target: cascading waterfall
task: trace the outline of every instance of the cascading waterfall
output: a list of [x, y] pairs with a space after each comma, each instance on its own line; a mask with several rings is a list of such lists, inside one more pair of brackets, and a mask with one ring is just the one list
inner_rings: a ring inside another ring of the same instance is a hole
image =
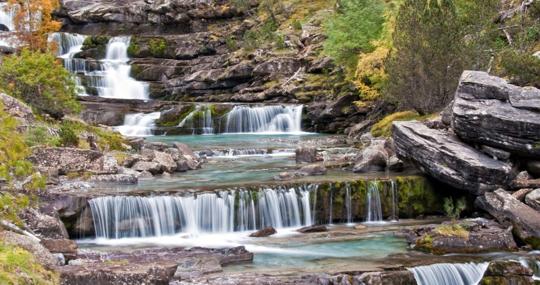
[[227, 114], [226, 118], [225, 133], [301, 133], [301, 123], [303, 106], [236, 106]]
[[66, 69], [73, 74], [76, 81], [77, 89], [77, 94], [80, 96], [87, 96], [86, 91], [84, 87], [81, 82], [81, 80], [78, 74], [86, 74], [86, 59], [75, 58], [76, 54], [82, 51], [83, 44], [87, 36], [78, 34], [64, 33], [52, 33], [49, 38], [49, 42], [53, 42], [57, 44], [57, 55], [63, 62]]
[[155, 113], [143, 114], [145, 113], [130, 114], [126, 115], [124, 119], [124, 125], [116, 127], [114, 128], [118, 131], [123, 135], [127, 136], [136, 137], [143, 137], [152, 135], [152, 131], [155, 127], [155, 121], [159, 119], [162, 113], [158, 112], [153, 112]]
[[440, 285], [471, 285], [478, 284], [482, 278], [490, 263], [481, 263], [479, 264], [469, 263], [467, 264], [438, 264], [427, 266], [421, 266], [408, 269], [414, 274], [415, 279], [419, 285], [431, 285], [435, 284]]
[[208, 193], [183, 197], [162, 196], [158, 197], [130, 197], [126, 196], [112, 197], [102, 197], [93, 199], [89, 202], [95, 226], [96, 237], [114, 239], [132, 237], [146, 237], [172, 235], [182, 233], [190, 235], [196, 235], [200, 233], [219, 233], [260, 229], [264, 227], [271, 226], [275, 228], [304, 226], [313, 224], [310, 201], [310, 193], [317, 188], [313, 184], [299, 187], [287, 189], [262, 189], [257, 192], [242, 190], [223, 191], [219, 193]]
[[537, 260], [533, 258], [528, 258], [523, 257], [519, 258], [519, 263], [520, 261], [521, 265], [532, 270], [533, 274], [533, 279], [536, 281], [540, 281], [540, 261]]
[[329, 219], [328, 224], [332, 225], [333, 223], [333, 191], [334, 187], [332, 184], [330, 187], [329, 196], [330, 194], [329, 201], [330, 201], [329, 206]]
[[212, 115], [212, 109], [207, 105], [196, 105], [194, 110], [191, 112], [179, 123], [178, 127], [183, 128], [187, 128], [191, 129], [193, 134], [197, 134], [198, 130], [205, 135], [214, 134], [214, 125]]
[[14, 21], [16, 10], [12, 8], [9, 8], [7, 3], [0, 3], [0, 24], [4, 25], [9, 31], [13, 31], [15, 30], [15, 26]]
[[352, 224], [353, 221], [352, 216], [352, 209], [351, 192], [351, 188], [350, 184], [346, 184], [345, 188], [346, 190], [345, 200], [345, 204], [347, 215], [347, 224]]
[[100, 62], [102, 66], [98, 70], [92, 71], [87, 73], [87, 77], [88, 86], [95, 89], [100, 97], [120, 99], [128, 99], [149, 100], [149, 84], [137, 81], [130, 76], [131, 67], [128, 63], [129, 59], [127, 51], [130, 44], [131, 37], [123, 36], [111, 38], [106, 49], [106, 58]]
[[383, 221], [382, 207], [381, 202], [379, 187], [379, 183], [371, 181], [373, 182], [369, 182], [368, 187], [366, 202], [367, 209], [366, 218], [366, 222], [379, 222]]

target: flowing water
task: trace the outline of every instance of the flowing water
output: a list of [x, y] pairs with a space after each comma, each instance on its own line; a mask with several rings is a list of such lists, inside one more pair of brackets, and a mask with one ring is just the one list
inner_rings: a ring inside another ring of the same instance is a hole
[[214, 122], [212, 116], [212, 110], [209, 105], [196, 105], [194, 110], [187, 115], [178, 125], [179, 128], [186, 128], [191, 130], [193, 134], [200, 134], [207, 135], [214, 134]]
[[130, 137], [146, 137], [152, 135], [152, 131], [155, 127], [155, 121], [159, 119], [161, 114], [160, 112], [153, 112], [155, 113], [143, 114], [145, 113], [130, 114], [126, 115], [122, 126], [115, 127], [115, 130], [119, 131], [123, 135]]
[[383, 221], [382, 207], [379, 188], [379, 184], [376, 182], [371, 182], [368, 184], [367, 199], [366, 198], [367, 207], [366, 222], [370, 223]]
[[8, 29], [8, 31], [0, 31], [0, 46], [11, 47], [15, 47], [18, 45], [16, 44], [17, 40], [14, 37], [12, 32], [15, 31], [15, 26], [14, 21], [16, 10], [12, 8], [8, 7], [7, 3], [0, 3], [0, 25], [6, 26], [4, 27]]
[[117, 196], [102, 197], [89, 200], [96, 233], [96, 237], [114, 239], [124, 238], [169, 236], [182, 233], [191, 236], [196, 236], [202, 233], [225, 233], [237, 231], [253, 230], [271, 226], [275, 228], [298, 227], [312, 224], [312, 217], [310, 203], [310, 193], [316, 189], [307, 185], [295, 188], [280, 188], [276, 189], [264, 188], [256, 192], [242, 191], [222, 191], [218, 193], [208, 193], [178, 197], [172, 196], [143, 197]]
[[481, 263], [477, 264], [471, 263], [466, 264], [436, 264], [428, 266], [421, 266], [409, 269], [414, 275], [418, 285], [471, 285], [478, 284], [482, 278], [490, 263]]
[[226, 115], [225, 133], [265, 133], [269, 134], [276, 133], [302, 134], [301, 126], [303, 106], [242, 106], [236, 106]]

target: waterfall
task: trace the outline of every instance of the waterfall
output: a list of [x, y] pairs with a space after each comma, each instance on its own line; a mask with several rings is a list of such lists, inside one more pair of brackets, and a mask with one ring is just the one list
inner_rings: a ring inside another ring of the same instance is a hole
[[538, 281], [540, 281], [540, 261], [537, 260], [533, 258], [528, 258], [523, 257], [519, 258], [519, 263], [520, 261], [521, 265], [532, 270], [533, 272], [533, 280]]
[[149, 100], [149, 84], [137, 81], [130, 76], [131, 67], [128, 63], [129, 59], [127, 51], [130, 44], [130, 37], [121, 36], [123, 37], [114, 37], [109, 40], [106, 49], [106, 58], [102, 60], [100, 70], [93, 71], [87, 73], [88, 79], [88, 86], [96, 89], [99, 96], [102, 97], [120, 99], [128, 99]]
[[179, 124], [178, 127], [183, 128], [187, 128], [191, 129], [193, 134], [197, 134], [197, 131], [200, 130], [202, 134], [207, 135], [214, 134], [214, 125], [212, 115], [212, 111], [209, 105], [196, 105], [194, 110], [187, 115]]
[[75, 75], [79, 74], [86, 74], [86, 59], [76, 58], [75, 57], [76, 54], [82, 51], [83, 44], [87, 36], [78, 34], [64, 33], [52, 33], [49, 37], [49, 42], [54, 42], [57, 46], [57, 54], [58, 58], [62, 59], [64, 66], [69, 72], [73, 74], [76, 82], [77, 88], [77, 94], [80, 96], [87, 96], [86, 91], [84, 87], [81, 82], [81, 79]]
[[159, 119], [162, 114], [159, 112], [153, 112], [155, 113], [143, 114], [145, 113], [130, 114], [126, 115], [124, 121], [124, 125], [116, 127], [114, 128], [118, 131], [124, 136], [139, 137], [152, 136], [152, 131], [155, 127], [155, 121]]
[[367, 212], [366, 217], [366, 222], [378, 222], [383, 221], [383, 216], [380, 196], [379, 185], [377, 182], [369, 182], [366, 200]]
[[16, 9], [10, 8], [9, 8], [7, 3], [0, 3], [0, 24], [4, 25], [9, 31], [14, 31], [15, 29], [14, 19], [15, 17]]
[[351, 225], [353, 221], [352, 216], [352, 209], [351, 192], [351, 188], [350, 184], [346, 184], [345, 189], [346, 187], [345, 203], [347, 218], [347, 224]]
[[328, 224], [333, 224], [333, 191], [334, 187], [332, 184], [330, 187], [329, 196], [330, 194], [329, 203], [329, 220]]
[[490, 263], [483, 263], [477, 264], [469, 263], [467, 264], [438, 264], [427, 266], [421, 266], [409, 269], [414, 275], [415, 279], [419, 285], [431, 285], [435, 284], [440, 285], [471, 285], [478, 284], [482, 278]]
[[394, 221], [400, 220], [399, 219], [399, 207], [398, 209], [399, 204], [398, 197], [396, 181], [392, 180], [390, 182], [390, 187], [392, 203], [392, 216], [389, 218]]
[[180, 234], [196, 235], [200, 233], [221, 233], [239, 231], [253, 230], [271, 226], [275, 228], [290, 227], [297, 227], [311, 225], [312, 219], [310, 200], [310, 194], [317, 186], [308, 185], [287, 189], [273, 189], [265, 188], [258, 191], [234, 190], [178, 197], [170, 196], [146, 197], [116, 196], [94, 198], [89, 202], [97, 237], [114, 239], [132, 237], [147, 237]]
[[226, 115], [226, 121], [225, 132], [230, 133], [301, 133], [301, 123], [303, 106], [259, 106], [255, 107], [242, 105], [243, 106], [236, 106]]

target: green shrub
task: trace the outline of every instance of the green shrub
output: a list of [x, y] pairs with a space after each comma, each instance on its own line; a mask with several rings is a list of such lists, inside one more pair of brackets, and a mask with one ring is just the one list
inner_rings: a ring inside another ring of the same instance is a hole
[[18, 226], [22, 226], [23, 224], [22, 220], [19, 217], [19, 213], [23, 211], [26, 208], [30, 206], [30, 199], [27, 195], [4, 193], [0, 193], [0, 219], [8, 221]]
[[161, 38], [154, 38], [156, 39], [151, 39], [149, 42], [149, 49], [152, 55], [156, 57], [164, 57], [167, 49], [167, 43], [165, 39]]
[[450, 198], [446, 198], [445, 197], [443, 206], [446, 216], [447, 216], [455, 220], [459, 219], [461, 214], [466, 208], [466, 199], [463, 197], [459, 199], [454, 202], [453, 198], [449, 197]]
[[59, 132], [60, 140], [60, 144], [65, 147], [77, 147], [79, 144], [79, 138], [77, 133], [74, 129], [71, 124], [63, 124], [60, 129]]
[[76, 84], [73, 77], [51, 53], [35, 52], [24, 49], [20, 54], [8, 56], [3, 58], [3, 62], [0, 66], [0, 89], [13, 96], [22, 100], [27, 103], [36, 110], [50, 115], [55, 118], [60, 118], [67, 114], [79, 113], [81, 107], [76, 99]]
[[0, 284], [13, 285], [23, 284], [46, 285], [52, 285], [59, 284], [59, 278], [57, 274], [51, 271], [46, 270], [36, 259], [31, 253], [21, 248], [6, 244], [4, 241], [0, 240]]
[[524, 53], [511, 50], [507, 50], [501, 54], [500, 65], [501, 69], [501, 75], [509, 77], [512, 82], [518, 85], [524, 86], [528, 85], [540, 88], [540, 58], [528, 53]]
[[25, 139], [26, 144], [30, 147], [43, 145], [48, 146], [60, 146], [61, 144], [58, 137], [52, 136], [49, 132], [48, 128], [45, 126], [36, 126], [32, 127], [26, 132]]
[[230, 51], [234, 51], [238, 49], [238, 44], [234, 37], [230, 36], [228, 36], [225, 41], [227, 47]]
[[339, 10], [323, 24], [327, 38], [324, 44], [324, 52], [328, 55], [335, 59], [337, 63], [344, 65], [353, 70], [356, 65], [359, 52], [371, 52], [373, 49], [372, 41], [379, 38], [382, 33], [385, 20], [384, 13], [385, 9], [383, 1], [377, 0], [342, 0], [340, 4]]

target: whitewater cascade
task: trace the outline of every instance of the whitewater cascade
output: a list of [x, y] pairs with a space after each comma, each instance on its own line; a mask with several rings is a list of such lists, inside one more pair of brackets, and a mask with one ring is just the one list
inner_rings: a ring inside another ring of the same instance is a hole
[[187, 128], [191, 129], [193, 134], [197, 134], [199, 130], [204, 135], [214, 134], [214, 125], [212, 116], [212, 112], [210, 106], [206, 105], [196, 105], [194, 110], [187, 115], [178, 125], [179, 128]]
[[382, 207], [379, 188], [379, 184], [376, 182], [369, 182], [368, 187], [366, 202], [367, 205], [366, 222], [379, 222], [383, 221]]
[[115, 126], [115, 130], [119, 131], [123, 136], [140, 137], [151, 136], [153, 130], [155, 126], [155, 121], [159, 119], [162, 113], [158, 112], [153, 112], [155, 113], [143, 114], [145, 113], [130, 114], [126, 115], [124, 119], [124, 125], [116, 127]]
[[479, 283], [488, 267], [490, 263], [482, 263], [478, 264], [470, 263], [465, 264], [436, 264], [428, 266], [421, 266], [409, 269], [414, 275], [415, 279], [419, 285], [431, 285], [435, 284], [440, 285], [474, 285]]
[[345, 203], [347, 216], [347, 224], [351, 224], [353, 223], [352, 212], [352, 206], [351, 191], [351, 187], [348, 183], [345, 187], [346, 189]]
[[149, 87], [147, 83], [139, 82], [134, 79], [130, 76], [131, 67], [128, 63], [130, 59], [129, 59], [127, 51], [132, 37], [122, 36], [120, 37], [115, 37], [110, 39], [106, 49], [106, 58], [101, 61], [103, 66], [103, 79], [95, 81], [97, 90], [100, 97], [103, 97], [119, 99], [130, 99], [149, 100]]
[[303, 106], [250, 106], [242, 105], [240, 106], [235, 106], [226, 116], [225, 133], [302, 133], [301, 126]]
[[397, 188], [396, 182], [393, 180], [391, 180], [390, 183], [390, 187], [392, 202], [392, 217], [391, 215], [390, 219], [396, 221], [399, 219], [399, 207], [398, 209], [399, 204]]
[[65, 68], [71, 73], [75, 75], [74, 77], [76, 81], [77, 89], [77, 94], [80, 96], [87, 96], [86, 91], [78, 75], [86, 75], [86, 59], [76, 58], [75, 57], [76, 54], [82, 51], [83, 44], [87, 36], [78, 34], [64, 33], [54, 33], [49, 36], [49, 42], [54, 42], [57, 46], [57, 54], [58, 58], [62, 59]]
[[8, 29], [8, 31], [0, 31], [1, 36], [0, 39], [0, 46], [12, 47], [16, 47], [16, 41], [9, 32], [15, 31], [14, 16], [15, 18], [16, 9], [8, 8], [7, 3], [0, 3], [0, 25], [6, 26], [4, 27]]
[[316, 190], [316, 186], [308, 185], [294, 188], [262, 189], [258, 191], [234, 190], [179, 197], [171, 196], [145, 197], [116, 196], [102, 197], [93, 199], [89, 202], [95, 227], [96, 237], [115, 239], [131, 237], [149, 237], [179, 234], [196, 235], [202, 233], [221, 233], [237, 231], [255, 230], [270, 226], [275, 228], [307, 226], [313, 224], [310, 201], [310, 193]]

